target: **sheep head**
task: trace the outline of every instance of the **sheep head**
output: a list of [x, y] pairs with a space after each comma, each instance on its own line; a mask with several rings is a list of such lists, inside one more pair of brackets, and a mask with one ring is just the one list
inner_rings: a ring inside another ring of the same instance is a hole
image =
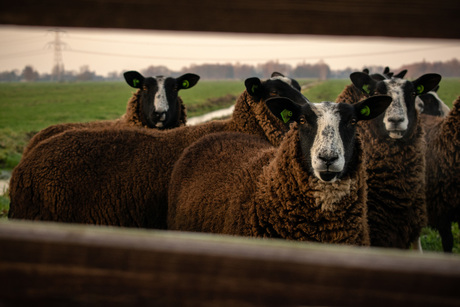
[[135, 71], [129, 71], [124, 73], [125, 80], [131, 87], [140, 89], [140, 102], [144, 120], [144, 124], [150, 128], [159, 128], [163, 129], [170, 128], [175, 124], [180, 116], [181, 108], [178, 98], [178, 91], [182, 89], [187, 89], [193, 87], [198, 81], [200, 77], [194, 74], [188, 73], [176, 78], [160, 76], [144, 78], [141, 74]]
[[356, 122], [373, 119], [383, 113], [391, 103], [392, 97], [382, 95], [371, 97], [353, 105], [342, 103], [325, 102], [317, 103], [308, 103], [301, 106], [286, 98], [274, 98], [267, 100], [267, 105], [274, 115], [280, 118], [288, 117], [299, 124], [299, 136], [305, 169], [322, 181], [327, 182], [333, 182], [343, 177], [347, 172], [349, 162], [353, 156], [356, 139]]
[[392, 139], [401, 139], [410, 134], [410, 132], [415, 130], [417, 123], [416, 97], [420, 95], [428, 92], [437, 86], [441, 79], [441, 76], [437, 74], [426, 74], [414, 81], [406, 80], [398, 77], [386, 78], [382, 80], [376, 80], [367, 74], [362, 72], [355, 72], [350, 75], [350, 78], [355, 87], [361, 90], [366, 96], [383, 95], [388, 95], [392, 97], [393, 101], [386, 111], [380, 118], [373, 122], [374, 128], [377, 134], [383, 137], [388, 137]]

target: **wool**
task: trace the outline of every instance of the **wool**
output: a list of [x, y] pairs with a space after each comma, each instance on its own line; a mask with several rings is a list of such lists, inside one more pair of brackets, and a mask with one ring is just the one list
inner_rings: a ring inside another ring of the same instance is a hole
[[[395, 140], [379, 136], [373, 128], [372, 121], [359, 122], [358, 128], [366, 158], [367, 179], [368, 191], [368, 221], [370, 229], [371, 246], [393, 247], [407, 249], [419, 236], [422, 228], [426, 225], [425, 180], [425, 156], [426, 144], [424, 138], [424, 131], [420, 124], [420, 120], [417, 115], [416, 124], [412, 126], [403, 140]], [[337, 98], [335, 102], [345, 102], [353, 104], [365, 98], [353, 85], [348, 85]]]
[[[40, 131], [32, 137], [23, 152], [23, 156], [25, 156], [38, 144], [44, 140], [68, 130], [87, 128], [102, 128], [130, 126], [148, 128], [142, 110], [141, 112], [140, 93], [141, 89], [138, 89], [128, 101], [126, 111], [120, 118], [113, 120], [105, 120], [82, 123], [65, 123], [52, 125]], [[176, 123], [171, 127], [176, 127], [185, 126], [187, 117], [186, 113], [186, 109], [181, 98], [177, 97], [178, 102], [182, 110], [177, 115], [178, 117]]]
[[[213, 134], [201, 139], [186, 150], [176, 164], [174, 168], [169, 189], [169, 198], [170, 202], [168, 214], [169, 229], [210, 232], [236, 235], [277, 238], [295, 240], [363, 245], [369, 245], [369, 240], [366, 213], [366, 192], [365, 173], [361, 159], [360, 145], [358, 141], [349, 175], [333, 184], [321, 182], [306, 171], [302, 161], [303, 157], [300, 150], [298, 125], [294, 123], [278, 148], [255, 136], [246, 136], [236, 133], [225, 133]], [[333, 194], [337, 197], [325, 198], [323, 203], [317, 198], [321, 194]]]
[[288, 127], [271, 114], [263, 100], [255, 99], [245, 91], [238, 99], [231, 119], [214, 121], [195, 126], [187, 126], [169, 130], [143, 129], [136, 126], [104, 127], [80, 129], [71, 129], [45, 139], [30, 150], [13, 171], [10, 183], [10, 205], [9, 218], [44, 220], [124, 226], [131, 227], [166, 228], [167, 194], [169, 181], [173, 167], [183, 150], [204, 135], [219, 131], [237, 131], [248, 134], [256, 134], [272, 144], [277, 145]]
[[428, 219], [428, 225], [438, 230], [442, 239], [443, 249], [447, 252], [452, 252], [453, 242], [451, 227], [451, 222], [460, 222], [460, 175], [460, 96], [454, 101], [452, 109], [445, 118], [427, 115], [422, 115], [422, 122], [426, 132], [425, 138], [427, 143], [426, 158], [426, 199]]

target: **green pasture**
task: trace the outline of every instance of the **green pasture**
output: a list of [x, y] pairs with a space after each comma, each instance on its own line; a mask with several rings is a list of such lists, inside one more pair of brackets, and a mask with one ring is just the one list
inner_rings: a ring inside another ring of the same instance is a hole
[[[68, 122], [84, 122], [117, 118], [124, 114], [127, 102], [135, 90], [123, 82], [97, 82], [93, 83], [0, 83], [0, 179], [5, 179], [20, 160], [23, 149], [33, 134], [42, 129], [54, 124]], [[181, 91], [180, 95], [186, 104], [189, 117], [197, 116], [213, 110], [230, 106], [245, 89], [243, 80], [221, 81], [209, 81], [201, 80], [196, 86], [190, 89]], [[349, 79], [320, 81], [308, 79], [299, 81], [304, 88], [303, 92], [311, 102], [333, 101], [349, 82]], [[441, 82], [438, 94], [450, 107], [453, 101], [460, 95], [460, 78], [445, 78]], [[439, 233], [427, 227], [423, 230], [421, 238], [424, 250], [433, 251], [442, 251]], [[0, 196], [0, 217], [5, 217], [9, 207], [9, 199], [5, 196]], [[460, 254], [460, 232], [457, 224], [453, 224], [453, 229], [455, 241], [454, 252]]]
[[[317, 85], [303, 91], [304, 95], [312, 102], [330, 101], [335, 101], [336, 97], [340, 94], [347, 85], [351, 84], [351, 81], [347, 79], [333, 79], [317, 84]], [[460, 78], [443, 78], [440, 83], [440, 87], [437, 93], [440, 98], [450, 107], [452, 107], [452, 104], [460, 94]]]

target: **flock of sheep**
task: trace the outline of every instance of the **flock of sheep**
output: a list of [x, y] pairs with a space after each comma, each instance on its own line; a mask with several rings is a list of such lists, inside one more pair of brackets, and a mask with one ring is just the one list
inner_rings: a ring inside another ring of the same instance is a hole
[[218, 233], [236, 235], [407, 249], [418, 241], [422, 227], [429, 225], [440, 230], [444, 250], [451, 253], [453, 244], [450, 222], [459, 220], [460, 96], [454, 103], [451, 111], [435, 94], [442, 76], [428, 73], [413, 81], [404, 79], [405, 71], [395, 75], [386, 68], [382, 74], [371, 74], [367, 71], [351, 73], [351, 82], [333, 102], [312, 103], [301, 93], [298, 82], [275, 71], [269, 79], [249, 78], [244, 81], [246, 89], [237, 99], [231, 119], [215, 120], [194, 126], [187, 126], [185, 106], [178, 95], [179, 90], [190, 88], [198, 82], [200, 76], [188, 74], [175, 78], [159, 76], [146, 78], [134, 71], [124, 73], [126, 82], [137, 90], [128, 102], [127, 111], [119, 120], [54, 125], [41, 131], [32, 138], [10, 180], [10, 219], [24, 219]]

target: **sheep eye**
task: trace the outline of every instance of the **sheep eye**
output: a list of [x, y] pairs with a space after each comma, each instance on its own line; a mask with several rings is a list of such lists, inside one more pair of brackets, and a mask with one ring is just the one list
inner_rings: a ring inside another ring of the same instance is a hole
[[269, 95], [272, 96], [277, 96], [278, 94], [278, 92], [276, 91], [270, 91]]
[[301, 125], [305, 125], [307, 122], [304, 116], [301, 116], [299, 120], [299, 122]]
[[354, 118], [350, 120], [350, 125], [355, 126], [357, 123], [357, 119], [354, 119]]
[[144, 85], [143, 88], [144, 91], [147, 91], [148, 89], [148, 87]]

